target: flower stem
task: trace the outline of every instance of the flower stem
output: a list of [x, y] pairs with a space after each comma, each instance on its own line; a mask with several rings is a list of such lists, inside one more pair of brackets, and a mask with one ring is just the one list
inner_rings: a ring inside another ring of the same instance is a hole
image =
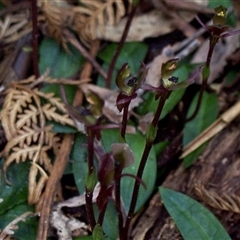
[[111, 84], [112, 74], [113, 76], [114, 67], [120, 54], [120, 53], [125, 42], [131, 25], [132, 21], [137, 9], [138, 3], [136, 6], [135, 5], [129, 15], [125, 28], [120, 41], [118, 44], [116, 51], [111, 62], [107, 76], [106, 83], [106, 88], [110, 88]]
[[[93, 195], [93, 188], [86, 185], [86, 192], [85, 196], [86, 204], [87, 215], [89, 220], [89, 223], [92, 229], [93, 230], [96, 224], [96, 222], [94, 214], [92, 201]], [[94, 132], [90, 129], [88, 128], [87, 130], [88, 134], [88, 176], [90, 176], [94, 174], [94, 164], [93, 160], [94, 146], [94, 136], [95, 136]]]
[[[128, 235], [130, 223], [132, 218], [134, 214], [135, 209], [140, 186], [140, 182], [136, 180], [134, 186], [131, 202], [130, 207], [126, 221], [123, 233], [124, 234], [123, 238], [120, 238], [121, 240], [128, 239]], [[137, 178], [141, 179], [143, 174], [143, 173], [148, 157], [153, 144], [153, 141], [149, 141], [147, 138], [143, 153], [137, 173]], [[159, 119], [160, 116], [165, 102], [170, 95], [171, 91], [166, 90], [161, 96], [155, 115], [151, 123], [153, 127], [157, 127]]]
[[122, 239], [123, 239], [123, 233], [124, 233], [123, 229], [124, 223], [123, 219], [123, 215], [121, 207], [121, 197], [120, 190], [121, 186], [120, 182], [121, 184], [121, 179], [120, 177], [116, 177], [115, 180], [115, 205], [118, 216], [118, 222], [119, 234], [119, 238]]
[[[201, 104], [204, 92], [206, 90], [207, 86], [208, 79], [210, 74], [210, 70], [208, 73], [209, 74], [202, 74], [203, 76], [202, 83], [201, 87], [197, 104], [195, 110], [191, 116], [184, 121], [187, 122], [188, 122], [194, 119], [197, 115], [199, 111]], [[205, 69], [210, 69], [210, 65], [213, 52], [215, 46], [219, 39], [217, 36], [212, 36], [211, 35], [210, 40], [209, 48], [206, 61], [205, 66], [202, 71], [207, 70]]]
[[36, 78], [39, 78], [38, 60], [38, 30], [37, 13], [37, 2], [36, 0], [32, 0], [32, 24], [33, 28], [32, 33], [32, 39], [33, 57], [33, 68], [34, 74]]
[[130, 101], [124, 106], [123, 111], [122, 121], [121, 128], [121, 135], [122, 139], [126, 140], [125, 139], [126, 130], [127, 124], [128, 114], [128, 110], [130, 103]]

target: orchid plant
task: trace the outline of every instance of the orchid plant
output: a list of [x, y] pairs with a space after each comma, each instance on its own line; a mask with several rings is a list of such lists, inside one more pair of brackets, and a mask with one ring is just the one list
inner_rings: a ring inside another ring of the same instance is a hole
[[206, 31], [210, 33], [209, 43], [209, 47], [206, 59], [202, 72], [202, 86], [200, 92], [199, 97], [196, 108], [192, 115], [187, 119], [187, 121], [191, 121], [197, 114], [199, 110], [204, 92], [207, 86], [208, 79], [210, 75], [210, 65], [213, 52], [216, 45], [219, 41], [220, 39], [228, 37], [240, 33], [240, 30], [236, 30], [232, 31], [230, 30], [230, 26], [226, 25], [227, 15], [227, 8], [223, 6], [220, 6], [214, 9], [215, 13], [213, 19], [213, 24], [208, 26], [205, 25], [197, 15], [196, 19]]
[[[65, 94], [62, 87], [62, 96], [70, 116], [76, 121], [84, 123], [88, 141], [87, 145], [88, 151], [88, 175], [85, 184], [86, 188], [86, 206], [89, 222], [93, 232], [93, 239], [104, 239], [104, 233], [102, 227], [107, 206], [110, 199], [114, 201], [118, 217], [119, 240], [128, 239], [129, 234], [130, 224], [134, 214], [139, 193], [140, 184], [146, 187], [142, 177], [148, 158], [159, 128], [158, 123], [165, 103], [173, 91], [178, 89], [187, 87], [194, 82], [195, 77], [202, 72], [203, 82], [196, 110], [188, 121], [195, 117], [200, 106], [202, 96], [205, 89], [210, 72], [210, 64], [213, 51], [215, 46], [220, 39], [240, 32], [240, 30], [234, 31], [229, 31], [229, 27], [225, 25], [227, 8], [221, 6], [215, 9], [215, 13], [212, 26], [205, 26], [202, 22], [199, 17], [195, 17], [199, 22], [210, 34], [210, 43], [206, 63], [202, 66], [197, 67], [193, 73], [185, 81], [179, 82], [178, 76], [173, 75], [178, 63], [178, 59], [171, 59], [161, 65], [161, 79], [158, 87], [151, 86], [145, 83], [148, 71], [144, 63], [142, 63], [142, 69], [138, 77], [131, 77], [130, 67], [126, 62], [120, 69], [116, 78], [116, 84], [120, 91], [116, 100], [116, 107], [122, 114], [122, 119], [120, 127], [113, 124], [103, 125], [101, 120], [102, 110], [104, 104], [102, 100], [98, 97], [97, 93], [91, 92], [86, 96], [91, 108], [78, 110], [69, 105], [66, 101]], [[145, 145], [136, 176], [129, 174], [123, 173], [123, 169], [131, 165], [134, 161], [134, 156], [126, 140], [126, 131], [128, 122], [129, 110], [129, 105], [138, 95], [139, 88], [145, 91], [151, 91], [155, 93], [155, 100], [158, 101], [158, 105], [147, 131], [146, 136]], [[101, 130], [104, 128], [115, 128], [119, 128], [119, 137], [118, 143], [111, 144], [111, 151], [106, 153], [98, 146], [96, 146], [95, 141], [100, 141], [101, 137]], [[131, 177], [135, 179], [133, 191], [130, 195], [131, 201], [129, 210], [126, 214], [121, 199], [121, 177]], [[96, 202], [98, 210], [98, 219], [95, 218], [93, 206], [93, 194], [98, 184], [99, 183], [99, 190]], [[98, 165], [94, 164], [94, 152], [98, 160]]]

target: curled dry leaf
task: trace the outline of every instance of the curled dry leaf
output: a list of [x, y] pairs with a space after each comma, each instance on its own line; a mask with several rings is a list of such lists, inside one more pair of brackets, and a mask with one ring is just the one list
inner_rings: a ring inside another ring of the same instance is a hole
[[8, 167], [12, 162], [20, 163], [28, 160], [33, 162], [29, 174], [29, 203], [34, 204], [38, 202], [41, 194], [46, 182], [48, 175], [51, 171], [52, 165], [49, 153], [52, 152], [56, 155], [60, 145], [60, 139], [58, 135], [52, 131], [53, 125], [47, 123], [47, 120], [54, 121], [64, 125], [74, 126], [74, 123], [68, 115], [64, 105], [59, 98], [56, 98], [52, 93], [44, 93], [35, 88], [28, 87], [37, 80], [32, 77], [23, 81], [28, 84], [14, 84], [6, 90], [6, 96], [3, 104], [3, 108], [0, 114], [0, 119], [8, 142], [2, 151], [2, 155], [5, 159], [3, 170], [6, 173]]

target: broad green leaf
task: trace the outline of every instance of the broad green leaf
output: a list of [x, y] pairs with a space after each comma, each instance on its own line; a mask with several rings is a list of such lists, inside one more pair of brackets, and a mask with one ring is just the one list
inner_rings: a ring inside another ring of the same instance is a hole
[[219, 0], [217, 1], [208, 1], [208, 6], [209, 8], [213, 8], [213, 9], [220, 6], [221, 5], [228, 8], [232, 5], [230, 0]]
[[[10, 181], [12, 185], [8, 185], [5, 180], [2, 171], [0, 171], [0, 179], [1, 177], [0, 186], [0, 199], [4, 199], [3, 200], [0, 204], [0, 216], [10, 209], [11, 209], [15, 206], [20, 204], [26, 201], [27, 200], [28, 192], [28, 176], [30, 165], [30, 164], [27, 160], [27, 162], [17, 164], [13, 163], [8, 167], [7, 172], [7, 177], [9, 181]], [[1, 163], [3, 163], [3, 160], [1, 160]]]
[[[184, 146], [194, 139], [196, 137], [211, 124], [216, 120], [218, 113], [218, 106], [217, 95], [213, 93], [212, 94], [205, 92], [203, 96], [202, 102], [198, 113], [196, 117], [191, 121], [186, 123], [184, 128], [183, 137], [183, 144]], [[189, 167], [197, 158], [203, 149], [203, 147], [201, 147], [191, 154], [184, 158], [183, 162], [185, 167]], [[194, 98], [192, 103], [191, 104], [188, 112], [187, 117], [191, 116], [194, 111], [195, 110], [198, 99], [198, 93]]]
[[224, 228], [214, 215], [202, 205], [196, 201], [189, 197], [183, 194], [166, 188], [160, 187], [159, 189], [164, 205], [176, 224], [182, 235], [185, 240], [191, 240], [195, 239], [200, 240], [231, 240], [228, 234]]
[[77, 49], [70, 45], [69, 44], [69, 49], [71, 53], [67, 53], [59, 44], [56, 40], [52, 39], [45, 39], [41, 42], [39, 50], [39, 65], [40, 73], [42, 74], [48, 69], [50, 69], [50, 76], [57, 78], [65, 78], [70, 77], [77, 73], [81, 66], [84, 62], [84, 59]]
[[[104, 240], [116, 240], [118, 237], [118, 217], [114, 202], [110, 199], [108, 203], [106, 211], [104, 217], [103, 225], [102, 225], [105, 236], [104, 235]], [[93, 207], [96, 219], [98, 218], [98, 214], [99, 212], [96, 204], [93, 204]]]
[[184, 168], [186, 168], [190, 167], [193, 163], [198, 157], [204, 149], [206, 145], [206, 143], [202, 145], [194, 151], [188, 155], [184, 158], [183, 163]]
[[58, 133], [76, 133], [79, 131], [75, 128], [67, 125], [61, 125], [61, 124], [56, 122], [48, 121], [48, 123], [53, 125], [52, 131]]
[[115, 206], [113, 201], [111, 200], [109, 200], [104, 219], [103, 226], [104, 233], [105, 233], [107, 237], [104, 238], [105, 240], [108, 239], [116, 240], [118, 237], [118, 218]]
[[[213, 122], [217, 118], [218, 110], [218, 106], [217, 95], [213, 93], [212, 94], [205, 92], [203, 96], [200, 108], [198, 113], [196, 117], [191, 121], [186, 123], [185, 127], [184, 128], [183, 143], [184, 147], [187, 144], [196, 137]], [[194, 98], [190, 106], [189, 110], [187, 114], [187, 117], [191, 116], [192, 114], [195, 110], [198, 99], [199, 94], [197, 94]]]
[[72, 164], [72, 170], [77, 188], [78, 188], [79, 193], [81, 193], [85, 192], [85, 181], [87, 177], [88, 172], [87, 159], [87, 146], [84, 146], [84, 143], [85, 145], [87, 141], [86, 136], [80, 133], [78, 133], [75, 138], [73, 147], [72, 148], [71, 156]]
[[[13, 234], [14, 239], [22, 240], [26, 240], [26, 235], [28, 240], [35, 240], [36, 238], [38, 224], [37, 217], [27, 217], [25, 222], [21, 221], [17, 224], [19, 228], [15, 230], [14, 231], [14, 236]], [[34, 208], [33, 206], [29, 206], [27, 202], [23, 202], [23, 203], [19, 205], [15, 205], [14, 207], [7, 211], [2, 215], [0, 217], [1, 221], [0, 222], [0, 229], [4, 229], [8, 224], [18, 217], [24, 213], [29, 211], [34, 212]]]
[[[141, 42], [128, 42], [130, 43], [125, 43], [123, 47], [115, 65], [114, 72], [112, 78], [112, 87], [115, 88], [116, 86], [115, 81], [118, 70], [121, 68], [124, 63], [128, 63], [130, 67], [131, 75], [135, 75], [140, 69], [141, 65], [141, 61], [143, 61], [147, 53], [148, 48], [147, 45]], [[111, 44], [110, 44], [101, 51], [98, 55], [99, 58], [103, 61], [103, 65], [102, 66], [105, 71], [108, 71], [111, 62], [114, 54], [117, 48], [118, 44], [114, 43], [113, 43]], [[105, 86], [105, 81], [100, 75], [98, 78], [98, 84], [101, 86]]]
[[[147, 200], [151, 194], [153, 190], [156, 178], [156, 172], [157, 168], [156, 163], [156, 155], [154, 149], [152, 149], [149, 156], [143, 175], [142, 180], [146, 183], [147, 189], [142, 186], [140, 188], [137, 204], [136, 210], [140, 208]], [[129, 167], [125, 168], [123, 172], [131, 174], [136, 175], [140, 161], [141, 159], [145, 144], [145, 138], [139, 133], [133, 134], [126, 134], [126, 141], [129, 145], [133, 153], [135, 158], [135, 162]], [[135, 179], [128, 177], [123, 177], [121, 181], [121, 196], [122, 196], [126, 211], [128, 211], [130, 205], [133, 188], [134, 182], [135, 184]], [[115, 129], [113, 130], [104, 130], [102, 133], [102, 139], [103, 145], [106, 151], [110, 152], [110, 147], [112, 143], [117, 143], [118, 139], [119, 131]]]

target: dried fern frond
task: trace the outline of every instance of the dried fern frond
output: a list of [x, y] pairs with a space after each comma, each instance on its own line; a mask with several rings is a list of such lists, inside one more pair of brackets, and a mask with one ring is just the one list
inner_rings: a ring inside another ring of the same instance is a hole
[[[123, 0], [81, 0], [79, 6], [74, 6], [70, 5], [65, 1], [60, 2], [47, 0], [45, 1], [39, 1], [41, 8], [46, 20], [47, 24], [47, 28], [50, 35], [56, 39], [62, 44], [64, 48], [68, 50], [67, 45], [67, 40], [64, 34], [64, 29], [67, 28], [74, 30], [78, 34], [80, 39], [85, 45], [89, 47], [91, 42], [97, 38], [96, 35], [97, 30], [103, 33], [105, 30], [105, 26], [107, 23], [111, 25], [117, 24], [130, 8], [126, 9]], [[131, 8], [132, 0], [128, 0], [128, 4]]]
[[229, 195], [227, 193], [223, 193], [222, 197], [215, 192], [206, 190], [204, 186], [202, 184], [198, 183], [199, 184], [195, 184], [195, 191], [198, 197], [207, 204], [215, 208], [222, 210], [231, 211], [231, 212], [240, 213], [240, 199], [237, 195], [233, 194]]
[[[118, 23], [122, 17], [126, 14], [127, 10], [125, 8], [123, 1], [115, 0], [91, 0], [93, 1], [85, 0], [81, 0], [81, 6], [74, 8], [74, 14], [73, 24], [74, 28], [79, 35], [79, 37], [84, 44], [88, 47], [90, 42], [96, 39], [96, 33], [98, 28], [102, 34], [105, 30], [106, 23], [113, 25]], [[129, 4], [131, 5], [132, 1], [128, 0]]]
[[47, 22], [48, 26], [47, 25], [48, 34], [52, 37], [53, 37], [67, 50], [68, 50], [66, 37], [65, 39], [63, 32], [63, 29], [67, 27], [67, 22], [69, 17], [72, 13], [71, 12], [71, 6], [66, 3], [68, 2], [62, 1], [53, 1], [49, 0], [41, 1], [39, 0], [41, 10], [42, 10]]
[[9, 14], [0, 19], [0, 40], [6, 42], [4, 43], [9, 43], [14, 42], [21, 38], [32, 31], [32, 28], [30, 18], [30, 14], [29, 10], [25, 10], [13, 14]]
[[32, 204], [37, 203], [44, 187], [49, 174], [52, 168], [51, 158], [48, 153], [57, 154], [60, 146], [60, 138], [52, 130], [53, 125], [47, 123], [47, 120], [55, 121], [63, 125], [67, 125], [74, 126], [74, 123], [67, 113], [64, 103], [52, 93], [42, 93], [39, 89], [30, 87], [34, 81], [38, 81], [34, 78], [30, 78], [24, 81], [25, 84], [18, 83], [11, 86], [6, 90], [6, 97], [3, 104], [3, 108], [0, 114], [0, 119], [8, 141], [1, 155], [6, 159], [3, 168], [5, 174], [9, 165], [14, 162], [19, 163], [19, 162], [30, 161], [33, 163], [29, 173], [29, 203]]

